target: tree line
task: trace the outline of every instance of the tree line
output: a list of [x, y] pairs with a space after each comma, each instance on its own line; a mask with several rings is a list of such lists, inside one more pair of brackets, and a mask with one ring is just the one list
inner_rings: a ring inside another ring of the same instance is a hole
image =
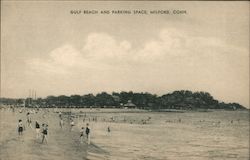
[[226, 109], [230, 110], [245, 109], [245, 107], [237, 103], [230, 103], [220, 102], [214, 98], [207, 92], [194, 92], [186, 90], [177, 91], [159, 96], [155, 94], [147, 93], [136, 93], [131, 91], [129, 92], [114, 92], [111, 94], [104, 92], [96, 94], [77, 95], [65, 96], [67, 95], [53, 96], [49, 96], [45, 98], [40, 98], [34, 99], [30, 98], [22, 99], [15, 99], [1, 98], [1, 104], [18, 105], [24, 105], [24, 104], [28, 107], [59, 107], [72, 108], [70, 107], [79, 108], [97, 107], [106, 108], [111, 108], [134, 107], [142, 109], [156, 110], [167, 109], [180, 109], [184, 110], [207, 109]]

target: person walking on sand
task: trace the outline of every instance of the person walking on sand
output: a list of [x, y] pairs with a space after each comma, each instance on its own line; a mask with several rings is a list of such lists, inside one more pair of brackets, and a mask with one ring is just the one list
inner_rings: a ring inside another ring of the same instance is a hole
[[36, 138], [37, 140], [40, 136], [40, 124], [36, 121], [35, 126], [36, 134]]
[[84, 130], [84, 127], [82, 127], [80, 131], [80, 143], [83, 143]]
[[87, 139], [87, 143], [90, 144], [90, 134], [89, 136], [90, 132], [89, 124], [87, 122], [86, 126], [86, 130], [85, 131]]
[[48, 132], [48, 125], [46, 124], [42, 124], [43, 128], [42, 135], [42, 144], [45, 140], [47, 145], [48, 142], [47, 138]]

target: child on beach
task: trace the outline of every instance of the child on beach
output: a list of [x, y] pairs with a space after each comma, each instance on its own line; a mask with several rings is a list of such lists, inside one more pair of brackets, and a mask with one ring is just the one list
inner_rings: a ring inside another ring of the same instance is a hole
[[38, 139], [40, 135], [40, 124], [36, 121], [35, 127], [36, 133], [36, 138]]
[[83, 143], [83, 139], [84, 131], [84, 127], [82, 127], [80, 131], [80, 143]]
[[48, 125], [46, 124], [42, 124], [43, 128], [42, 135], [43, 133], [42, 140], [42, 144], [45, 140], [47, 145], [48, 142], [47, 138], [48, 132]]
[[85, 131], [87, 139], [88, 144], [90, 144], [90, 135], [89, 137], [90, 131], [89, 124], [87, 122], [86, 126], [86, 130]]

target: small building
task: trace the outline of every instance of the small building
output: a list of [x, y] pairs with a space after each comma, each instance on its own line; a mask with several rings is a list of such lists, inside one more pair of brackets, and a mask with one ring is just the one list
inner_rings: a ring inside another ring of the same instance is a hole
[[134, 103], [133, 104], [131, 100], [128, 100], [128, 103], [124, 104], [124, 107], [131, 108], [136, 108], [136, 105]]

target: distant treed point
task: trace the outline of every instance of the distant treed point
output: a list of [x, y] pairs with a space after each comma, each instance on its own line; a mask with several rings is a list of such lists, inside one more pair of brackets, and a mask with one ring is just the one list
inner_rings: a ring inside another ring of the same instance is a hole
[[52, 108], [56, 107], [65, 108], [134, 108], [150, 110], [161, 110], [168, 109], [185, 110], [189, 110], [204, 109], [202, 110], [211, 109], [222, 109], [233, 110], [246, 109], [245, 107], [237, 103], [227, 103], [221, 102], [213, 98], [209, 93], [205, 92], [194, 92], [186, 90], [181, 90], [159, 96], [155, 94], [147, 93], [135, 93], [131, 91], [129, 92], [114, 92], [111, 94], [104, 92], [96, 94], [77, 95], [65, 96], [67, 95], [53, 96], [49, 96], [45, 98], [38, 98], [34, 99], [30, 98], [23, 99], [19, 99], [1, 98], [1, 104], [9, 105], [13, 105], [21, 107], [27, 107]]

